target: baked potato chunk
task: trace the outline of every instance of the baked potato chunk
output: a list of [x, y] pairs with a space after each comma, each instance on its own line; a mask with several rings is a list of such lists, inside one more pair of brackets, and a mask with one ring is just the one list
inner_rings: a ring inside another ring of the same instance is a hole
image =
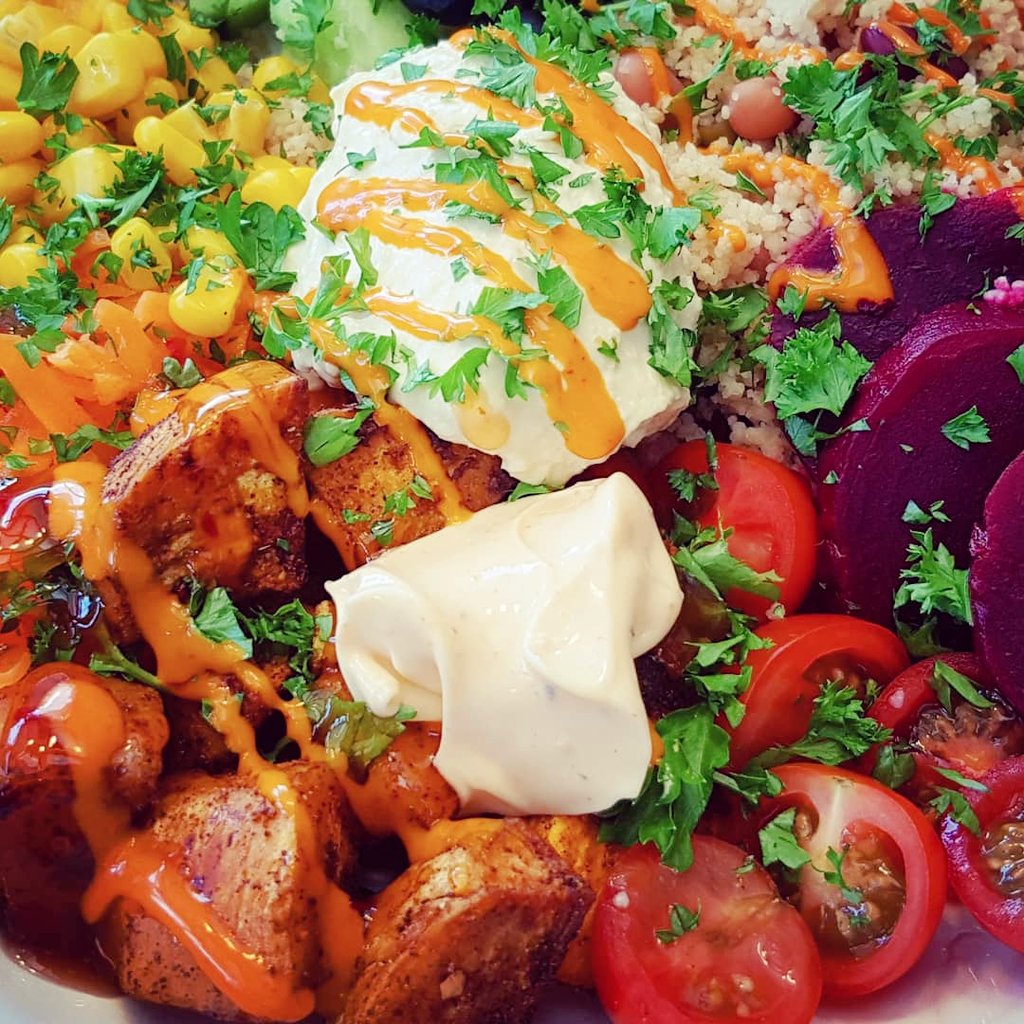
[[[80, 913], [80, 901], [93, 875], [93, 856], [74, 816], [75, 789], [69, 757], [58, 744], [49, 744], [50, 726], [34, 712], [49, 693], [46, 668], [40, 668], [15, 685], [0, 689], [0, 748], [6, 752], [0, 760], [0, 914], [4, 931], [13, 941], [37, 948], [78, 954], [92, 945]], [[143, 810], [155, 794], [169, 731], [158, 693], [137, 684], [99, 678], [73, 668], [72, 685], [98, 687], [110, 695], [121, 712], [123, 740], [103, 772], [103, 787], [113, 802], [121, 802], [133, 811]], [[66, 665], [54, 665], [54, 679], [67, 679]]]
[[520, 821], [481, 822], [481, 828], [430, 860], [413, 865], [384, 891], [369, 930], [355, 985], [338, 1024], [518, 1024], [528, 1018], [540, 987], [552, 979], [593, 898], [586, 886], [566, 868], [564, 862]]
[[[415, 461], [407, 443], [370, 418], [359, 429], [360, 442], [351, 452], [336, 461], [317, 467], [307, 462], [306, 469], [311, 492], [311, 511], [318, 528], [333, 541], [347, 568], [356, 568], [384, 546], [397, 546], [434, 532], [446, 524], [434, 499], [417, 493]], [[515, 485], [494, 456], [439, 439], [428, 431], [434, 449], [468, 509], [475, 511], [503, 500]], [[321, 408], [314, 416], [350, 416], [354, 407], [342, 405]]]
[[[167, 781], [146, 834], [181, 850], [181, 869], [194, 889], [205, 898], [227, 934], [242, 949], [259, 957], [274, 975], [290, 980], [295, 988], [315, 987], [323, 980], [317, 903], [309, 888], [312, 855], [320, 859], [328, 877], [337, 882], [354, 866], [355, 848], [343, 790], [334, 772], [324, 764], [294, 762], [281, 766], [316, 831], [315, 851], [305, 847], [294, 818], [278, 811], [260, 792], [256, 778], [235, 776], [214, 778], [199, 774], [185, 774]], [[103, 946], [124, 992], [140, 999], [193, 1010], [223, 1021], [250, 1020], [206, 978], [172, 933], [129, 900], [119, 900], [101, 924]]]
[[[613, 868], [618, 848], [598, 842], [598, 825], [593, 818], [570, 816], [545, 816], [528, 819], [528, 825], [551, 846], [573, 872], [589, 886], [595, 896], [599, 894]], [[563, 983], [580, 987], [593, 987], [590, 947], [594, 910], [592, 905], [586, 913], [578, 933], [572, 942], [558, 971], [557, 979]]]
[[[159, 578], [171, 590], [189, 576], [208, 586], [226, 586], [240, 601], [270, 594], [294, 594], [306, 580], [303, 509], [293, 507], [295, 495], [305, 500], [298, 459], [307, 407], [306, 383], [295, 374], [269, 361], [240, 363], [196, 386], [182, 398], [176, 411], [150, 428], [112, 462], [103, 484], [102, 501], [114, 507], [116, 527], [122, 536], [139, 547], [152, 562]], [[115, 578], [98, 584], [106, 605], [108, 622], [120, 642], [133, 640], [139, 635]]]

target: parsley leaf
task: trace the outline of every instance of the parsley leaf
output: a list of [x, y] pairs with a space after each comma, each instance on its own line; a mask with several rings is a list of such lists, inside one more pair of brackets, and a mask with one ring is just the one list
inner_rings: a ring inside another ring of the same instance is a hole
[[982, 444], [991, 442], [988, 425], [984, 419], [979, 413], [976, 405], [952, 418], [940, 427], [942, 434], [954, 444], [965, 450], [969, 450], [972, 443]]
[[295, 281], [295, 273], [282, 270], [283, 261], [290, 246], [304, 237], [305, 231], [302, 219], [294, 208], [286, 205], [276, 211], [266, 204], [258, 202], [243, 206], [240, 192], [233, 191], [226, 202], [216, 208], [218, 224], [230, 244], [238, 254], [246, 270], [252, 275], [254, 289], [259, 290], [285, 291]]
[[928, 682], [946, 711], [952, 712], [952, 692], [956, 693], [966, 702], [976, 708], [985, 709], [994, 707], [993, 702], [980, 693], [973, 681], [940, 659], [934, 663]]
[[576, 328], [580, 321], [583, 297], [582, 291], [562, 267], [547, 265], [538, 266], [538, 287], [553, 308], [553, 315], [572, 331]]
[[683, 935], [695, 929], [699, 924], [701, 913], [700, 903], [694, 912], [681, 904], [672, 904], [669, 909], [669, 929], [659, 929], [655, 931], [655, 936], [660, 943], [667, 945], [674, 943]]
[[873, 778], [892, 789], [898, 789], [911, 779], [916, 773], [916, 763], [913, 757], [909, 752], [897, 750], [891, 742], [879, 747], [876, 763], [872, 773]]
[[865, 713], [864, 703], [857, 691], [843, 684], [842, 680], [826, 680], [819, 695], [815, 698], [812, 715], [805, 736], [791, 745], [773, 747], [754, 758], [750, 764], [755, 767], [773, 767], [797, 757], [815, 761], [828, 765], [838, 765], [861, 756], [873, 746], [889, 739], [891, 732]]
[[531, 293], [507, 288], [489, 287], [484, 288], [470, 311], [473, 315], [485, 317], [498, 325], [506, 336], [514, 341], [521, 340], [525, 329], [524, 322], [525, 311], [536, 308], [546, 301], [546, 295], [537, 292]]
[[940, 612], [968, 625], [973, 625], [968, 586], [968, 570], [957, 568], [952, 553], [942, 544], [935, 545], [932, 528], [922, 531], [912, 531], [907, 556], [907, 564], [900, 574], [901, 582], [894, 599], [894, 608], [897, 610], [909, 604], [916, 604], [925, 615], [935, 612]]
[[25, 41], [19, 50], [22, 67], [22, 79], [16, 101], [21, 109], [33, 115], [52, 113], [65, 109], [80, 71], [66, 51], [60, 55], [47, 51], [42, 53], [30, 42]]
[[183, 364], [171, 356], [163, 358], [161, 374], [176, 388], [187, 389], [193, 387], [204, 378], [192, 358], [187, 358]]
[[708, 707], [699, 705], [674, 711], [660, 720], [655, 727], [665, 743], [665, 754], [655, 769], [649, 771], [643, 789], [635, 800], [618, 805], [605, 815], [600, 832], [601, 841], [629, 845], [652, 842], [657, 846], [665, 863], [679, 871], [689, 868], [693, 860], [691, 835], [706, 807], [712, 791], [715, 772], [729, 760], [728, 735], [714, 720], [714, 712]]
[[811, 857], [799, 844], [794, 833], [796, 814], [796, 807], [790, 807], [777, 815], [758, 831], [758, 835], [764, 866], [779, 864], [790, 870], [798, 870], [810, 862]]
[[922, 240], [933, 224], [937, 215], [950, 209], [955, 205], [957, 198], [954, 194], [944, 192], [939, 188], [937, 176], [934, 171], [930, 170], [926, 173], [922, 186], [921, 195], [921, 203], [922, 211], [919, 223], [919, 233]]
[[850, 398], [857, 383], [873, 365], [847, 341], [840, 341], [841, 324], [837, 311], [831, 310], [826, 318], [813, 327], [801, 327], [786, 341], [781, 352], [769, 345], [760, 346], [750, 354], [766, 367], [765, 398], [775, 404], [779, 417], [786, 419], [795, 415], [823, 410], [839, 415]]
[[929, 802], [929, 806], [940, 816], [947, 815], [977, 836], [981, 836], [981, 826], [977, 816], [963, 792], [943, 787], [936, 787], [937, 796]]
[[773, 600], [779, 597], [778, 583], [780, 579], [774, 571], [758, 572], [736, 558], [728, 550], [727, 539], [732, 531], [727, 531], [710, 539], [699, 534], [689, 546], [679, 548], [673, 556], [674, 562], [705, 586], [717, 597], [721, 598], [726, 592], [734, 588]]
[[237, 646], [245, 658], [252, 658], [253, 642], [243, 631], [238, 610], [232, 601], [226, 589], [222, 587], [217, 587], [203, 595], [201, 588], [197, 588], [193, 595], [191, 605], [193, 617], [196, 627], [207, 639], [215, 643], [229, 642]]
[[702, 221], [701, 211], [692, 207], [665, 207], [656, 209], [649, 227], [648, 240], [648, 250], [655, 259], [664, 261], [670, 258], [692, 239], [693, 233]]
[[1024, 342], [1018, 348], [1007, 357], [1006, 361], [1016, 373], [1021, 384], [1024, 385]]
[[305, 426], [303, 438], [303, 447], [306, 455], [314, 466], [321, 467], [337, 461], [355, 449], [360, 441], [359, 430], [367, 418], [372, 414], [373, 404], [368, 401], [362, 401], [352, 416], [342, 416], [324, 413], [310, 417]]

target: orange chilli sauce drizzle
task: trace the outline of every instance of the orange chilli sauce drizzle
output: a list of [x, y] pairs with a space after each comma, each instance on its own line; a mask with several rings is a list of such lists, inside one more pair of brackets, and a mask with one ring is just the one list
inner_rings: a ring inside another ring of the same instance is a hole
[[827, 172], [791, 157], [784, 156], [767, 159], [756, 153], [736, 153], [723, 156], [723, 165], [730, 173], [742, 172], [762, 190], [774, 188], [776, 169], [787, 179], [801, 182], [815, 198], [822, 212], [823, 222], [833, 229], [833, 245], [837, 266], [834, 271], [817, 271], [798, 266], [782, 265], [772, 275], [768, 284], [769, 295], [777, 300], [790, 284], [807, 295], [807, 309], [819, 308], [828, 301], [844, 311], [855, 311], [861, 302], [880, 304], [893, 299], [893, 290], [886, 262], [863, 222], [854, 216], [840, 200], [840, 188]]
[[[197, 631], [187, 609], [163, 586], [147, 556], [118, 531], [109, 503], [101, 501], [104, 468], [96, 463], [78, 462], [58, 466], [51, 499], [50, 530], [59, 539], [73, 541], [81, 552], [85, 574], [92, 580], [116, 578], [157, 661], [157, 674], [172, 692], [189, 699], [211, 701], [214, 723], [239, 758], [240, 770], [254, 776], [265, 799], [294, 822], [307, 891], [319, 908], [324, 965], [331, 977], [319, 992], [294, 988], [289, 980], [272, 974], [257, 955], [238, 946], [208, 902], [193, 890], [180, 871], [181, 850], [131, 829], [125, 810], [108, 804], [104, 774], [114, 753], [125, 742], [119, 706], [83, 668], [69, 667], [74, 674], [58, 712], [46, 711], [58, 742], [70, 754], [76, 793], [75, 815], [97, 862], [97, 872], [82, 904], [88, 922], [96, 923], [117, 899], [127, 898], [141, 905], [145, 913], [167, 927], [213, 984], [245, 1012], [289, 1021], [300, 1020], [315, 1009], [335, 1013], [351, 979], [362, 940], [362, 921], [346, 894], [326, 878], [312, 822], [286, 775], [260, 757], [252, 728], [221, 676], [229, 673], [285, 718], [288, 734], [308, 761], [325, 761], [325, 749], [313, 741], [311, 724], [300, 702], [282, 700], [268, 677], [233, 644], [212, 642]], [[178, 410], [188, 429], [200, 429], [205, 415], [229, 402], [236, 405], [237, 420], [260, 460], [289, 486], [292, 507], [305, 508], [305, 494], [294, 453], [282, 440], [268, 405], [242, 401], [229, 376], [197, 386]]]

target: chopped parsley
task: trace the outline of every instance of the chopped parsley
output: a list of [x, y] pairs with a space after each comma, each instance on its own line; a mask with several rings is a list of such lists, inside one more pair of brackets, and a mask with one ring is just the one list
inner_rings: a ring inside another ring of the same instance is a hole
[[974, 708], [987, 709], [995, 706], [992, 701], [981, 694], [972, 680], [954, 669], [947, 663], [939, 659], [934, 664], [928, 681], [944, 709], [948, 712], [952, 712], [952, 696], [954, 692]]
[[776, 864], [790, 870], [799, 870], [810, 862], [811, 858], [799, 843], [794, 833], [796, 821], [796, 807], [790, 807], [772, 818], [758, 833], [763, 865], [767, 867]]
[[699, 902], [696, 910], [691, 910], [681, 904], [672, 904], [669, 909], [669, 927], [665, 929], [658, 929], [655, 933], [657, 940], [664, 945], [672, 944], [685, 934], [697, 928], [702, 911]]
[[969, 450], [971, 444], [983, 444], [991, 442], [988, 424], [979, 413], [976, 405], [952, 418], [941, 426], [941, 432], [947, 439], [957, 446], [965, 450]]
[[306, 423], [303, 438], [303, 449], [313, 466], [321, 467], [337, 461], [355, 449], [360, 441], [359, 430], [373, 411], [373, 404], [364, 398], [352, 416], [342, 416], [324, 413], [312, 416]]
[[79, 76], [79, 70], [66, 51], [61, 55], [46, 51], [41, 54], [33, 43], [25, 41], [19, 51], [22, 67], [22, 78], [16, 101], [19, 107], [28, 113], [35, 115], [59, 112], [66, 108], [73, 88]]
[[906, 606], [915, 604], [926, 617], [935, 612], [946, 614], [957, 621], [973, 626], [968, 586], [968, 570], [958, 568], [952, 554], [945, 545], [935, 543], [931, 527], [926, 530], [910, 532], [912, 538], [907, 551], [907, 565], [900, 572], [901, 582], [894, 597], [894, 607], [897, 611]]

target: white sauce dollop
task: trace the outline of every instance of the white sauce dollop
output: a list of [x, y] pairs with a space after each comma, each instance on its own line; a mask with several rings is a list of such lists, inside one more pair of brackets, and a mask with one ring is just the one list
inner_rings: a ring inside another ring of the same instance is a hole
[[633, 661], [667, 634], [683, 603], [676, 575], [645, 497], [625, 474], [608, 478], [486, 509], [468, 520], [389, 552], [326, 587], [336, 603], [338, 664], [353, 695], [379, 715], [392, 715], [403, 703], [416, 709], [419, 720], [442, 721], [442, 739], [434, 764], [460, 797], [463, 813], [578, 814], [597, 812], [640, 792], [653, 747]]

